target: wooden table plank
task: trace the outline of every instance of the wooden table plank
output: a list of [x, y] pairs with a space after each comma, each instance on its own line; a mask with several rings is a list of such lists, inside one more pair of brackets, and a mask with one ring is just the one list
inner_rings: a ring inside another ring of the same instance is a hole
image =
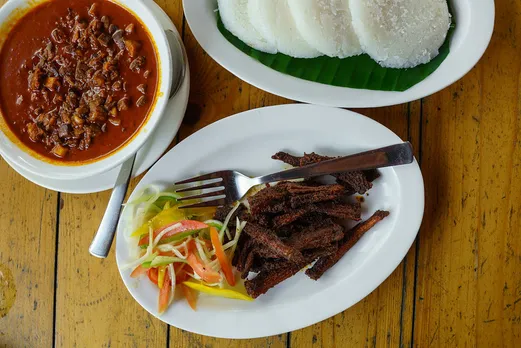
[[[21, 346], [51, 346], [53, 339], [53, 307], [55, 276], [55, 249], [57, 194], [29, 183], [8, 166], [6, 162], [0, 158], [0, 305], [0, 346], [10, 347]], [[13, 308], [8, 309], [12, 300], [13, 288], [16, 292]]]
[[[413, 247], [405, 259], [385, 282], [359, 303], [334, 317], [307, 328], [291, 333], [291, 345], [295, 347], [311, 346], [316, 347], [331, 347], [388, 346], [393, 347], [402, 346], [409, 346], [412, 333], [412, 311], [414, 278], [415, 248]], [[354, 110], [370, 117], [390, 128], [403, 139], [411, 139], [414, 143], [416, 150], [419, 146], [419, 131], [420, 117], [419, 102], [414, 104], [397, 106], [389, 108]], [[418, 134], [410, 135], [411, 131]]]
[[521, 65], [519, 58], [521, 7], [519, 1], [497, 1], [497, 16], [495, 33], [491, 45], [479, 66], [459, 82], [424, 102], [423, 147], [423, 171], [427, 186], [427, 207], [420, 240], [415, 342], [420, 346], [457, 346], [510, 347], [519, 346], [521, 330], [521, 306], [515, 301], [521, 301], [521, 224], [519, 219], [521, 186], [518, 179], [520, 160], [520, 99], [519, 80]]
[[[419, 239], [417, 237], [409, 252], [404, 260], [404, 292], [402, 298], [402, 317], [401, 321], [402, 329], [400, 343], [399, 347], [412, 347], [414, 343], [413, 341], [414, 327], [414, 317], [416, 301], [417, 280], [417, 269], [419, 249]], [[409, 104], [409, 122], [408, 139], [412, 144], [414, 148], [415, 156], [421, 167], [423, 162], [421, 141], [422, 137], [421, 127], [422, 127], [422, 101], [416, 101]]]
[[250, 86], [225, 70], [208, 56], [197, 42], [187, 23], [184, 28], [184, 42], [187, 52], [190, 64], [191, 74], [191, 89], [188, 109], [180, 131], [180, 141], [200, 129], [220, 119], [233, 114], [248, 110], [249, 106], [249, 92]]
[[95, 347], [124, 346], [166, 346], [167, 326], [150, 315], [133, 299], [121, 281], [116, 264], [113, 250], [107, 259], [102, 260], [92, 257], [88, 252], [88, 247], [103, 215], [109, 196], [109, 191], [100, 194], [82, 195], [62, 194], [63, 204], [59, 219], [58, 268], [57, 273], [56, 306], [56, 346], [63, 347], [84, 346], [86, 342]]

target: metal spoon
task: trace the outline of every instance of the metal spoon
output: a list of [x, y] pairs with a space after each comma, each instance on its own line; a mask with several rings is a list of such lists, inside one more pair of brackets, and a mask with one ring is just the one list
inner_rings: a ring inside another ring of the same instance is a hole
[[[105, 212], [97, 232], [89, 248], [90, 255], [100, 258], [106, 258], [110, 250], [117, 227], [121, 211], [122, 204], [126, 195], [131, 177], [136, 157], [136, 153], [133, 156], [123, 163], [119, 173]], [[172, 78], [172, 85], [169, 99], [171, 99], [177, 94], [183, 83], [186, 72], [186, 53], [179, 37], [171, 30], [165, 30], [166, 34], [172, 54], [173, 67]]]

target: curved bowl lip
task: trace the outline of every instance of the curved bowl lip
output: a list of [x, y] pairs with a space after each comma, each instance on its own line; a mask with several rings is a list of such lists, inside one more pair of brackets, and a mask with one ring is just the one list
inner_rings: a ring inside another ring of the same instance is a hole
[[[142, 1], [122, 0], [109, 0], [123, 7], [134, 15], [147, 30], [149, 35], [153, 42], [158, 63], [158, 82], [156, 98], [152, 107], [145, 121], [134, 135], [124, 144], [110, 153], [99, 158], [84, 162], [64, 162], [44, 160], [39, 159], [34, 153], [21, 143], [8, 127], [0, 128], [0, 154], [27, 171], [50, 179], [80, 179], [94, 176], [114, 168], [121, 164], [136, 153], [145, 143], [153, 133], [161, 118], [168, 102], [172, 81], [171, 72], [173, 58], [164, 29], [148, 7]], [[22, 8], [24, 14], [28, 9], [50, 0], [9, 0], [0, 10], [0, 23], [3, 22]]]
[[454, 0], [450, 1], [454, 16], [457, 22], [456, 29], [451, 41], [451, 52], [438, 69], [423, 81], [403, 92], [376, 91], [332, 86], [309, 81], [283, 74], [268, 67], [248, 56], [228, 42], [216, 28], [215, 1], [199, 0], [183, 0], [184, 11], [188, 23], [196, 39], [202, 47], [216, 62], [241, 79], [265, 91], [287, 98], [307, 103], [328, 106], [360, 108], [389, 106], [409, 102], [429, 96], [449, 86], [464, 76], [474, 67], [484, 54], [490, 42], [494, 28], [495, 12], [494, 0], [473, 1], [469, 0]]

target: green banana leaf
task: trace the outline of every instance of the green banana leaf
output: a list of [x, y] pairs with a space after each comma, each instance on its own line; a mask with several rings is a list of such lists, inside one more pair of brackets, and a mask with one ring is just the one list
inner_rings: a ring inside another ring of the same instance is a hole
[[217, 25], [219, 30], [229, 42], [246, 54], [273, 69], [285, 74], [311, 81], [334, 86], [385, 91], [404, 91], [422, 81], [435, 71], [446, 58], [450, 51], [450, 41], [455, 28], [455, 23], [453, 22], [444, 43], [439, 51], [439, 55], [429, 62], [410, 69], [403, 69], [383, 68], [366, 54], [342, 59], [325, 56], [310, 59], [294, 58], [281, 53], [273, 54], [266, 53], [253, 49], [239, 39], [226, 29], [219, 15], [217, 13]]

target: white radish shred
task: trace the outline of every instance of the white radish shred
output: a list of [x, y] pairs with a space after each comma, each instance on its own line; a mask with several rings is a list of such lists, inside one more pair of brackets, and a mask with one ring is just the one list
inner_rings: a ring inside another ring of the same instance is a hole
[[136, 242], [135, 238], [131, 237], [132, 232], [136, 229], [134, 229], [135, 223], [135, 219], [131, 218], [126, 218], [126, 216], [133, 217], [135, 214], [135, 210], [136, 210], [134, 206], [129, 206], [124, 209], [122, 214], [123, 214], [124, 219], [123, 220], [125, 221], [124, 230], [123, 236], [129, 250], [137, 250], [137, 248], [134, 248]]
[[247, 223], [246, 221], [240, 222], [240, 224], [238, 219], [237, 218], [237, 223], [235, 239], [236, 243], [235, 244], [232, 248], [230, 255], [230, 259], [233, 259], [235, 251], [237, 247], [238, 241], [242, 232], [245, 227]]
[[194, 272], [193, 274], [187, 273], [190, 277], [194, 278], [195, 280], [202, 281], [202, 279], [198, 274]]
[[168, 266], [168, 270], [170, 275], [171, 281], [171, 291], [168, 306], [172, 303], [175, 295], [176, 281], [176, 276], [174, 268], [172, 264], [169, 264]]
[[228, 239], [232, 239], [231, 235], [228, 228], [226, 228], [225, 231], [225, 233]]
[[[223, 250], [226, 251], [231, 248], [235, 245], [237, 244], [237, 240], [234, 239], [229, 242], [223, 245]], [[210, 257], [215, 255], [215, 250], [213, 250], [209, 252]]]
[[198, 251], [199, 256], [203, 262], [204, 264], [208, 264], [210, 261], [205, 253], [201, 244], [202, 243], [197, 237], [196, 240], [196, 247]]
[[209, 266], [213, 268], [214, 270], [219, 271], [221, 268], [220, 263], [218, 259], [214, 260], [209, 263]]
[[202, 243], [201, 245], [205, 254], [209, 259], [211, 258], [209, 249], [208, 248], [205, 243]]
[[226, 217], [224, 223], [223, 221], [223, 226], [221, 229], [219, 233], [219, 238], [221, 242], [223, 241], [225, 230], [226, 230], [230, 220], [233, 215], [242, 203], [240, 202], [238, 202], [235, 206], [228, 214]]
[[234, 238], [233, 240], [229, 242], [224, 245], [223, 246], [223, 250], [225, 250], [225, 251], [229, 249], [234, 246], [237, 242]]
[[162, 238], [163, 236], [172, 231], [182, 226], [182, 224], [181, 223], [177, 223], [165, 229], [161, 232], [156, 237], [154, 241], [154, 246], [156, 246]]
[[146, 252], [143, 256], [136, 260], [127, 264], [122, 267], [123, 270], [132, 269], [136, 268], [139, 265], [146, 261], [146, 259], [150, 257], [152, 254], [153, 246], [152, 248], [153, 242], [153, 230], [150, 226], [149, 229], [149, 244], [147, 248]]
[[181, 259], [186, 260], [186, 256], [183, 255], [177, 248], [173, 246], [168, 244], [163, 244], [165, 245], [161, 245], [157, 246], [157, 250], [158, 249], [162, 252], [173, 252], [176, 256], [177, 257]]
[[[219, 227], [219, 231], [221, 230], [224, 225], [221, 221], [215, 220], [208, 220], [204, 222], [204, 223], [208, 225], [218, 225]], [[225, 231], [225, 233], [229, 239], [232, 239], [231, 236], [229, 229], [226, 226]]]

